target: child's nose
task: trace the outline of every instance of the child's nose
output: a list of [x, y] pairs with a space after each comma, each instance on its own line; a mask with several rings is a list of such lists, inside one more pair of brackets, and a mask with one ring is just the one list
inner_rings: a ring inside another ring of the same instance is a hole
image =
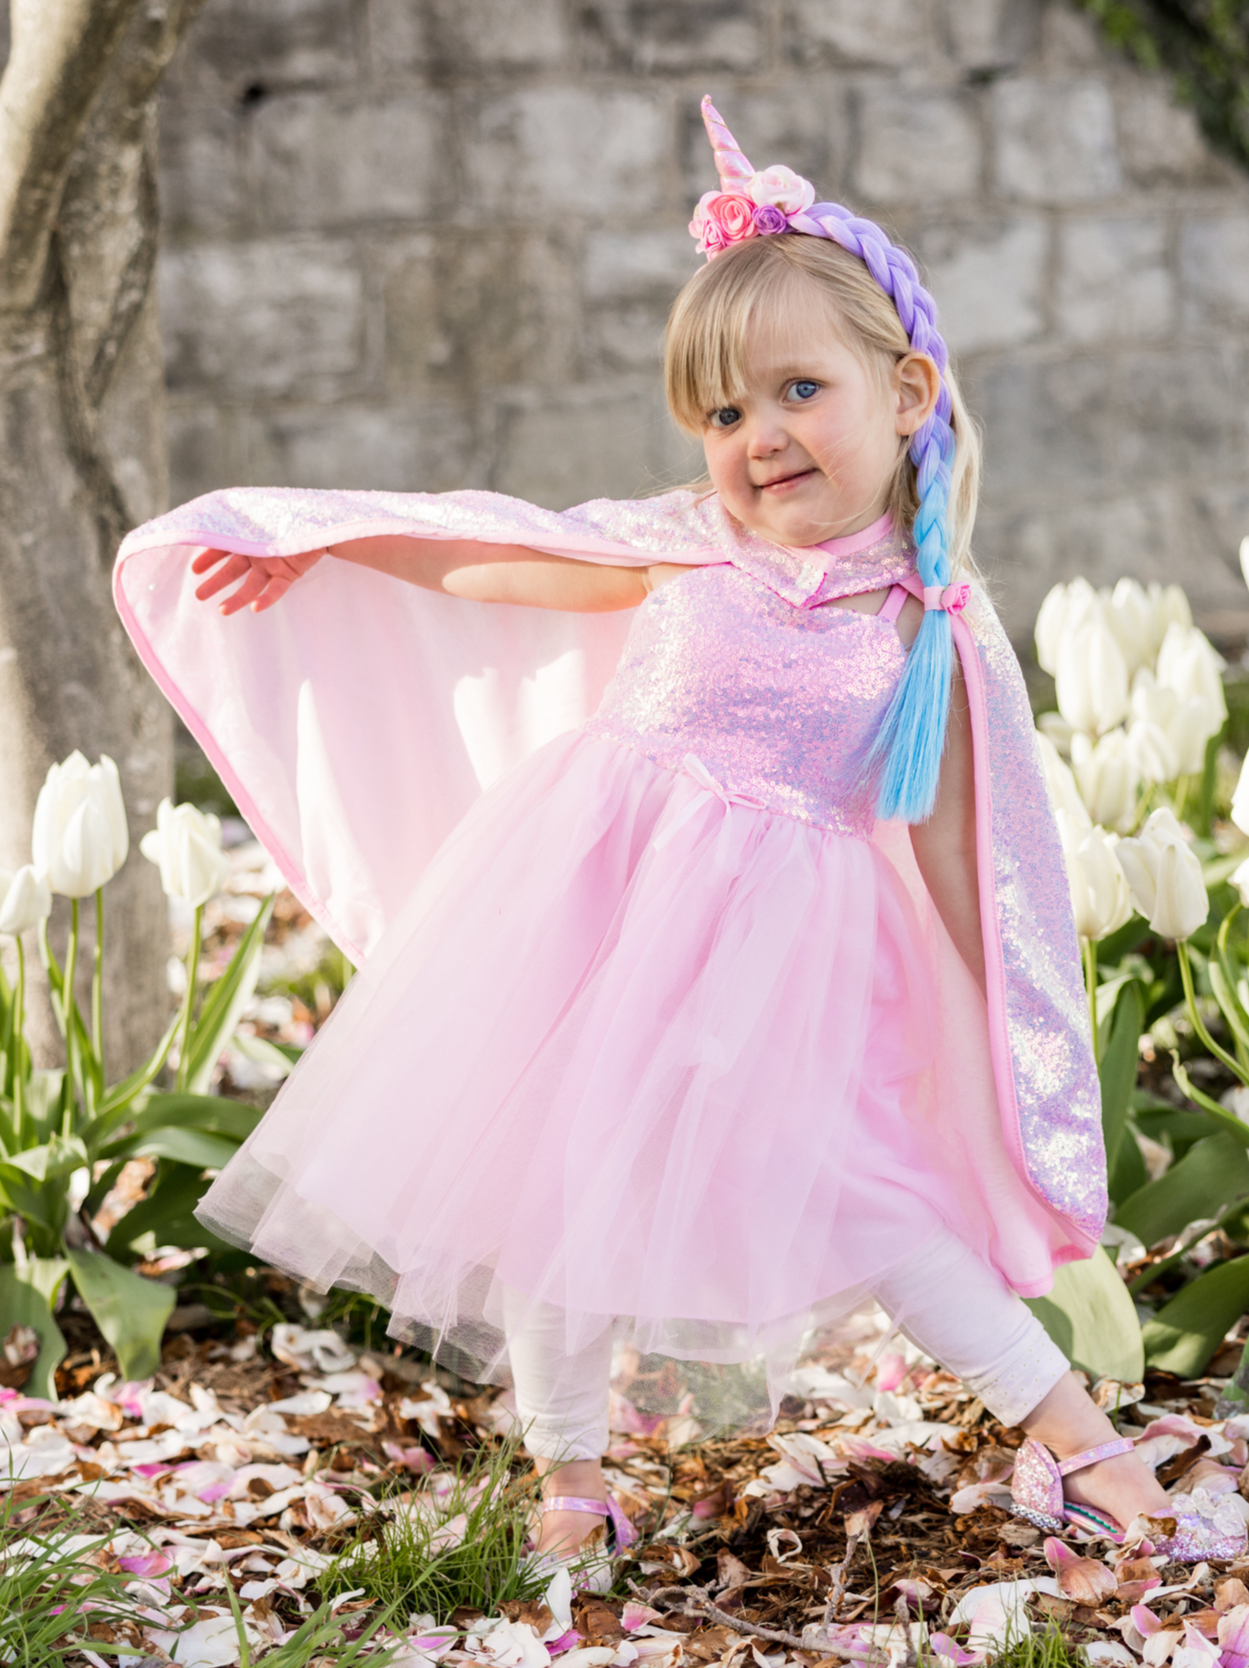
[[750, 428], [748, 440], [748, 455], [753, 458], [761, 458], [774, 455], [785, 448], [789, 442], [789, 438], [782, 426], [774, 421], [758, 420]]

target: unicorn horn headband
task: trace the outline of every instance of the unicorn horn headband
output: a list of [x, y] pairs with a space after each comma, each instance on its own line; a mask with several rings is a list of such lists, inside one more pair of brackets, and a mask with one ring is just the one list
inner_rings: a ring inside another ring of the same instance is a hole
[[937, 327], [937, 309], [907, 252], [892, 243], [880, 226], [837, 203], [817, 202], [812, 184], [782, 164], [754, 170], [708, 97], [703, 98], [701, 108], [721, 187], [702, 196], [689, 228], [708, 261], [753, 238], [795, 233], [829, 239], [860, 259], [894, 304], [914, 351], [929, 355], [942, 374], [936, 409], [912, 437], [908, 455], [916, 466], [919, 501], [913, 528], [918, 573], [924, 588], [924, 622], [908, 655], [907, 666], [872, 750], [872, 762], [883, 764], [878, 814], [917, 822], [929, 816], [934, 803], [944, 743], [953, 652], [949, 615], [966, 601], [966, 587], [950, 585], [948, 521], [955, 439], [950, 423], [951, 401], [945, 375], [949, 354]]

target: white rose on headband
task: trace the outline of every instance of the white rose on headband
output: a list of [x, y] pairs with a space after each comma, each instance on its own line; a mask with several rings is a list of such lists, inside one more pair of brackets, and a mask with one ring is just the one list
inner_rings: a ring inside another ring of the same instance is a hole
[[815, 202], [815, 187], [785, 165], [772, 165], [753, 174], [747, 187], [751, 198], [757, 206], [773, 205], [789, 216], [804, 211]]

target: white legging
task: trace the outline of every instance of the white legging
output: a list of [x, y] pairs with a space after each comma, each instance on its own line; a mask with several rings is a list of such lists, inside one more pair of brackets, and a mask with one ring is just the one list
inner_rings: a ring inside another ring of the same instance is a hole
[[[999, 1275], [950, 1231], [941, 1231], [895, 1265], [877, 1282], [874, 1297], [915, 1345], [965, 1382], [1004, 1425], [1018, 1424], [1066, 1374], [1069, 1363], [1030, 1310]], [[548, 1304], [530, 1305], [516, 1293], [514, 1312], [526, 1318], [508, 1342], [518, 1414], [526, 1429], [525, 1443], [533, 1458], [572, 1460], [599, 1458], [608, 1446], [608, 1411], [612, 1334], [610, 1326], [573, 1357], [564, 1353], [564, 1311]]]

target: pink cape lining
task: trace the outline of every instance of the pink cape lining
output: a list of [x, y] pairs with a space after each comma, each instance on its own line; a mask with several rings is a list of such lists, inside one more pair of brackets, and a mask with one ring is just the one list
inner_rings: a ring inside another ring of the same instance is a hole
[[[296, 894], [354, 962], [365, 960], [440, 844], [484, 788], [552, 737], [577, 726], [592, 712], [615, 667], [631, 614], [574, 615], [451, 599], [352, 565], [325, 558], [271, 611], [225, 618], [195, 600], [188, 565], [197, 548], [224, 548], [250, 554], [289, 554], [372, 533], [513, 543], [615, 565], [724, 563], [737, 555], [723, 512], [686, 501], [677, 520], [664, 499], [555, 514], [521, 506], [492, 525], [480, 504], [512, 504], [487, 493], [442, 495], [450, 509], [425, 516], [431, 497], [244, 491], [209, 495], [128, 536], [114, 575], [117, 607], [143, 661], [196, 737]], [[1044, 1207], [1043, 1260], [1036, 1213], [1023, 1211], [1013, 1255], [1010, 1223], [1000, 1221], [997, 1261], [1024, 1296], [1043, 1294], [1058, 1263], [1089, 1255], [1099, 1234], [1097, 1177], [1073, 1185], [1050, 1152], [1079, 1167], [1100, 1157], [1100, 1133], [1085, 1110], [1061, 1133], [1033, 1117], [1031, 1141], [1017, 1097], [1019, 976], [1007, 976], [1003, 921], [1018, 935], [1027, 900], [1013, 898], [999, 805], [991, 777], [1019, 767], [1008, 754], [1019, 738], [993, 736], [984, 672], [1002, 648], [975, 619], [977, 602], [952, 624], [971, 704], [976, 760], [976, 810], [980, 872], [989, 1001], [985, 1041], [975, 1020], [950, 1040], [951, 1082], [989, 1056], [1006, 1156]], [[933, 916], [903, 829], [879, 824], [875, 838]], [[272, 514], [253, 538], [239, 507], [250, 495], [263, 504], [280, 500], [291, 530], [276, 537]], [[937, 931], [937, 953], [955, 990], [967, 974], [943, 930]], [[842, 558], [866, 548], [878, 526], [836, 546]], [[365, 497], [386, 500], [378, 516], [357, 513]], [[1057, 1008], [1073, 1011], [1065, 968]], [[848, 578], [844, 594], [878, 586]], [[903, 582], [922, 598], [914, 573]]]

